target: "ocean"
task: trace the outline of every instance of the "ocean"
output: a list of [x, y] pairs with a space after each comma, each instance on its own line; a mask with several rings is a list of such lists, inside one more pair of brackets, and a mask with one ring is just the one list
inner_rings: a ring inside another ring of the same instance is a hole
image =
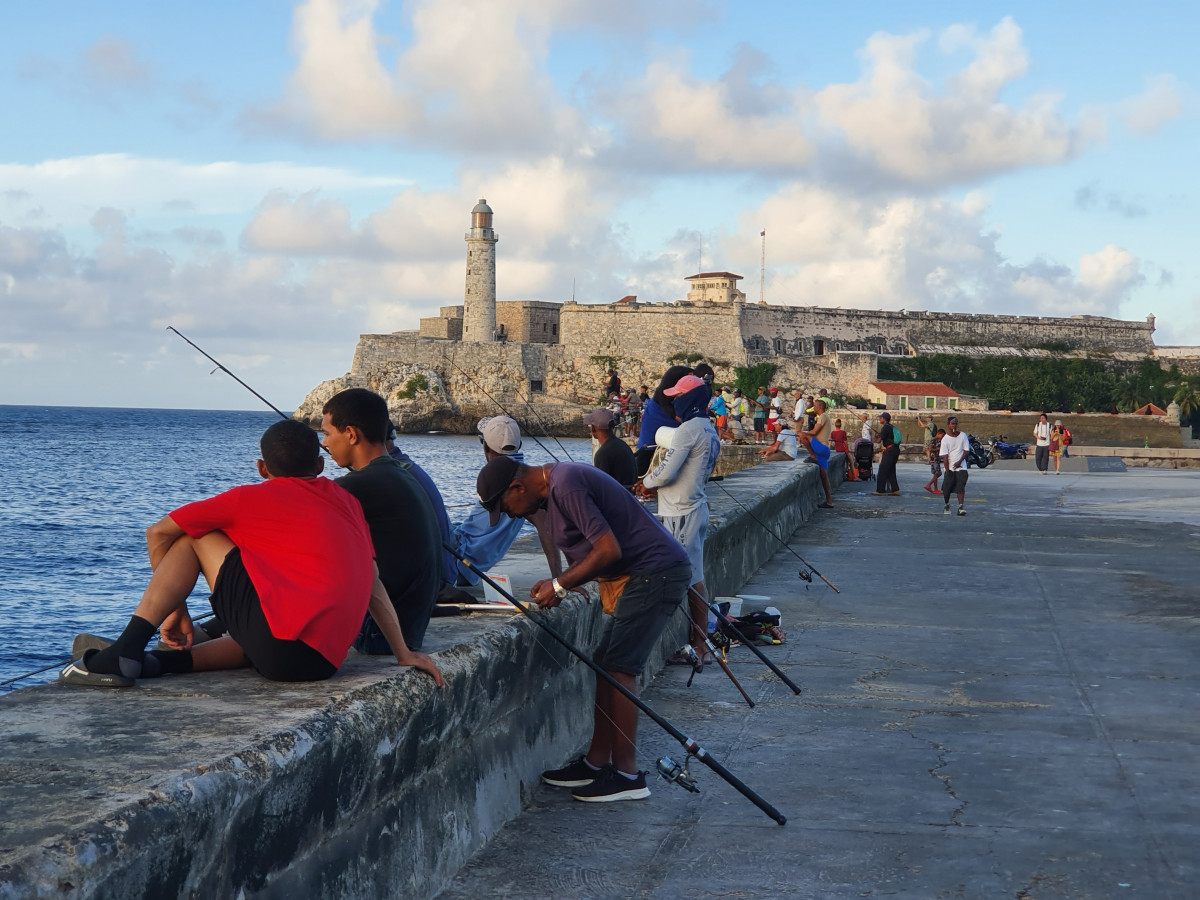
[[[143, 530], [175, 507], [257, 479], [258, 438], [278, 418], [273, 412], [0, 406], [0, 412], [9, 423], [9, 441], [0, 448], [0, 682], [68, 659], [72, 638], [79, 632], [118, 634], [132, 613], [150, 575]], [[478, 437], [433, 434], [400, 436], [400, 446], [430, 474], [441, 490], [452, 522], [463, 518], [474, 499], [475, 475], [484, 462]], [[534, 464], [559, 459], [591, 460], [588, 440], [539, 438], [541, 446], [528, 436], [523, 444], [527, 462]], [[208, 611], [207, 589], [202, 578], [189, 603], [194, 615]], [[2, 691], [52, 680], [58, 672], [53, 670], [0, 687]], [[326, 458], [326, 475], [344, 473]]]

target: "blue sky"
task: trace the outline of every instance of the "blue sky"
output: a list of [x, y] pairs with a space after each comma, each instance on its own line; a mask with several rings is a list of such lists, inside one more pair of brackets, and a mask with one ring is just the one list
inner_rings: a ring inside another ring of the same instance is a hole
[[468, 210], [483, 195], [497, 212], [499, 297], [557, 300], [608, 302], [631, 292], [650, 302], [680, 299], [697, 264], [742, 273], [747, 294], [758, 299], [760, 230], [767, 229], [766, 300], [783, 304], [1157, 318], [1159, 344], [1200, 344], [1200, 279], [1191, 245], [1196, 121], [1195, 11], [1182, 4], [1025, 3], [961, 8], [932, 3], [834, 5], [791, 2], [480, 0], [394, 2], [266, 1], [252, 4], [44, 3], [13, 7], [0, 34], [0, 114], [7, 127], [0, 148], [0, 403], [246, 408], [258, 403], [164, 330], [177, 326], [282, 407], [295, 406], [311, 386], [347, 371], [358, 333], [415, 328], [419, 317], [461, 300]]

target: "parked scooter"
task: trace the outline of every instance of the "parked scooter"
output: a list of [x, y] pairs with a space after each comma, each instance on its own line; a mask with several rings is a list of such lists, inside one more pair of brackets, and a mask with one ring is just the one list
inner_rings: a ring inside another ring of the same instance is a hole
[[990, 448], [986, 446], [973, 435], [967, 434], [969, 449], [964, 460], [967, 468], [974, 466], [981, 469], [985, 468], [993, 462], [995, 458]]
[[1004, 434], [990, 439], [990, 445], [995, 455], [1002, 460], [1017, 459], [1026, 460], [1028, 444], [1024, 443], [1008, 443]]

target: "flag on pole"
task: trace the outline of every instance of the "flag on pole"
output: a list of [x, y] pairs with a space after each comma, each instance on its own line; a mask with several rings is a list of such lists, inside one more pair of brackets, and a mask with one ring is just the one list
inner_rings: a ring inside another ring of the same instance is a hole
[[764, 230], [760, 232], [760, 237], [765, 237], [765, 228]]

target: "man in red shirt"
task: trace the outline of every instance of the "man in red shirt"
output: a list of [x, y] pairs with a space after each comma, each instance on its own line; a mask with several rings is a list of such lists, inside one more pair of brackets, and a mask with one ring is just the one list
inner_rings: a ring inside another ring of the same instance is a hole
[[[266, 481], [236, 488], [175, 510], [147, 529], [147, 543], [153, 575], [133, 616], [120, 637], [108, 647], [89, 650], [61, 671], [59, 680], [73, 685], [131, 687], [136, 678], [252, 665], [265, 677], [279, 682], [326, 680], [339, 669], [369, 607], [402, 664], [421, 667], [441, 683], [440, 671], [428, 656], [407, 650], [388, 596], [376, 576], [370, 535], [357, 499], [321, 475], [323, 465], [317, 435], [305, 424], [287, 419], [274, 424], [262, 435], [258, 472]], [[230, 632], [224, 636], [192, 647], [193, 625], [185, 602], [201, 572], [210, 586], [212, 607]], [[175, 650], [145, 652], [144, 647], [160, 625], [163, 641]]]

